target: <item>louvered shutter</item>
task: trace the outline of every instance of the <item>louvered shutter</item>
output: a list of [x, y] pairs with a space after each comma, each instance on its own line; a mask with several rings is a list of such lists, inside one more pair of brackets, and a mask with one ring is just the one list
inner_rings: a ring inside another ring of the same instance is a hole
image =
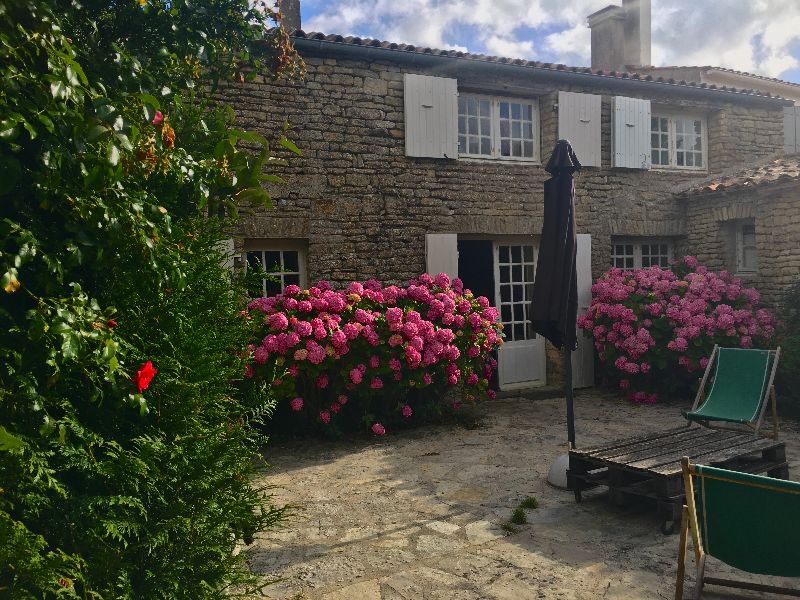
[[800, 122], [800, 112], [799, 107], [795, 106], [784, 107], [784, 151], [788, 154], [793, 154], [800, 151]]
[[426, 269], [427, 273], [434, 276], [440, 273], [444, 273], [453, 278], [458, 277], [458, 257], [457, 234], [444, 233], [446, 234], [427, 234], [425, 243], [426, 261]]
[[559, 127], [559, 138], [570, 141], [582, 166], [601, 166], [601, 96], [597, 95], [566, 92], [561, 91], [559, 95], [558, 107]]
[[458, 155], [458, 99], [456, 79], [409, 74], [404, 75], [405, 134], [406, 156], [424, 157], [456, 159]]
[[[591, 302], [592, 273], [591, 268], [591, 234], [577, 234], [576, 272], [578, 303], [578, 315], [584, 314], [588, 308]], [[592, 337], [585, 337], [583, 330], [578, 330], [577, 339], [578, 343], [577, 348], [572, 354], [573, 376], [573, 388], [590, 387], [594, 385], [594, 346]]]
[[651, 165], [650, 129], [651, 125], [651, 105], [649, 100], [617, 96], [612, 99], [612, 136], [611, 147], [613, 167], [636, 169], [649, 169]]

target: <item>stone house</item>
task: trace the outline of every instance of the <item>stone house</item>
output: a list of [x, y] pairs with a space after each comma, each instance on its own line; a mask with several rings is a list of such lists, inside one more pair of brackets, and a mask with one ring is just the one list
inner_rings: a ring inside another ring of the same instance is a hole
[[[545, 340], [531, 334], [527, 317], [542, 219], [543, 164], [558, 138], [569, 138], [585, 168], [576, 176], [581, 305], [588, 306], [591, 280], [612, 265], [623, 267], [667, 265], [672, 257], [695, 251], [716, 267], [726, 242], [709, 245], [701, 229], [688, 226], [707, 196], [676, 196], [675, 192], [699, 184], [715, 174], [750, 165], [783, 150], [785, 100], [755, 91], [620, 72], [471, 54], [365, 39], [298, 31], [292, 37], [308, 68], [305, 81], [251, 81], [225, 90], [243, 125], [275, 138], [286, 119], [293, 128], [289, 135], [303, 151], [302, 158], [291, 158], [283, 173], [288, 184], [271, 190], [276, 207], [244, 218], [235, 243], [243, 263], [257, 260], [279, 271], [279, 283], [264, 282], [264, 293], [274, 293], [282, 285], [326, 279], [338, 284], [375, 277], [388, 282], [403, 282], [424, 272], [447, 272], [498, 305], [508, 338], [500, 354], [499, 383], [503, 390], [543, 385], [547, 377]], [[576, 384], [592, 385], [592, 344], [583, 342], [574, 359]], [[755, 225], [757, 241], [763, 225]]]

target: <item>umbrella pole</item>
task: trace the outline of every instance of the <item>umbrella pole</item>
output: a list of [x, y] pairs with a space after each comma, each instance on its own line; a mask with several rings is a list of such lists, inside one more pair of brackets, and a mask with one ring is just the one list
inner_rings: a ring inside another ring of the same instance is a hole
[[573, 379], [572, 368], [572, 351], [569, 347], [569, 344], [565, 344], [564, 349], [565, 373], [565, 393], [567, 413], [567, 422], [569, 449], [575, 449], [575, 443], [574, 405]]

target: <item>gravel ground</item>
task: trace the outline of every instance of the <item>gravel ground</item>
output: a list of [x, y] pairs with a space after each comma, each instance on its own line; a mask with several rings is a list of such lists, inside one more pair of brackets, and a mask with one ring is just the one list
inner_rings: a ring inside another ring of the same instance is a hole
[[[645, 506], [613, 507], [602, 489], [585, 493], [583, 503], [575, 504], [572, 493], [553, 488], [545, 482], [552, 459], [565, 451], [565, 423], [563, 398], [536, 400], [516, 398], [486, 402], [477, 408], [475, 425], [422, 428], [370, 440], [329, 442], [311, 441], [271, 445], [266, 456], [274, 467], [264, 481], [276, 487], [276, 501], [301, 505], [301, 514], [279, 530], [267, 533], [245, 550], [252, 569], [264, 576], [263, 599], [319, 600], [626, 599], [673, 598], [674, 592], [678, 537], [661, 535], [657, 515]], [[677, 426], [682, 422], [678, 405], [636, 406], [595, 390], [579, 392], [576, 403], [578, 445], [593, 445], [621, 437]], [[781, 423], [793, 479], [800, 468], [800, 428], [794, 420]], [[528, 523], [511, 529], [507, 523], [515, 507], [528, 496], [537, 498], [538, 508], [526, 511]], [[703, 598], [759, 598], [763, 595], [709, 587]], [[706, 573], [729, 574], [729, 569], [711, 560]], [[786, 579], [783, 585], [798, 585]]]

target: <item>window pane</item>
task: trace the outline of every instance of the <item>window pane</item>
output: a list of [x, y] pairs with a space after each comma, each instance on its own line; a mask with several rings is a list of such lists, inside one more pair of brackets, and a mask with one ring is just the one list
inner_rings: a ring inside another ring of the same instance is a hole
[[522, 252], [522, 248], [519, 246], [511, 246], [511, 256], [512, 262], [521, 262]]
[[526, 262], [532, 262], [533, 260], [533, 246], [527, 245], [523, 247], [523, 257]]
[[463, 113], [462, 114], [466, 112], [467, 105], [466, 98], [465, 96], [459, 96], [458, 99], [458, 109], [459, 113]]
[[250, 268], [258, 269], [262, 268], [262, 253], [259, 251], [251, 251], [247, 253], [247, 263]]
[[499, 106], [500, 106], [500, 118], [503, 119], [507, 119], [509, 116], [509, 104], [506, 102], [501, 102]]
[[510, 137], [510, 125], [508, 120], [501, 119], [500, 124], [500, 137]]
[[288, 274], [283, 276], [284, 285], [289, 285], [291, 284], [296, 285], [300, 285], [299, 274]]
[[513, 286], [513, 292], [512, 297], [515, 302], [519, 302], [524, 300], [523, 293], [524, 295], [523, 286], [524, 285], [518, 284]]
[[524, 142], [523, 147], [523, 155], [526, 157], [533, 157], [533, 143], [531, 142]]
[[521, 141], [515, 140], [512, 143], [512, 156], [521, 156], [522, 154], [522, 150]]
[[480, 153], [483, 155], [491, 155], [491, 149], [490, 138], [486, 137], [482, 137], [481, 140]]
[[279, 278], [270, 277], [266, 281], [266, 296], [274, 296], [278, 294], [282, 291], [282, 287]]
[[509, 302], [511, 298], [511, 291], [509, 285], [500, 285], [500, 296], [501, 302]]
[[522, 302], [517, 304], [513, 304], [513, 313], [514, 321], [524, 321], [524, 308]]
[[508, 283], [510, 280], [510, 271], [508, 266], [500, 266], [500, 282], [503, 283]]
[[506, 263], [509, 262], [509, 247], [507, 246], [500, 246], [499, 251], [500, 262]]
[[281, 268], [280, 255], [280, 251], [265, 251], [265, 263], [264, 268], [268, 271], [278, 270]]
[[283, 267], [285, 271], [299, 272], [299, 253], [296, 251], [283, 251], [283, 260], [284, 262]]
[[511, 117], [514, 119], [521, 119], [521, 105], [517, 103], [512, 103], [511, 106]]
[[462, 116], [459, 116], [458, 123], [459, 123], [458, 128], [459, 126], [459, 134], [463, 135], [467, 133], [466, 126], [466, 117]]
[[511, 304], [502, 304], [501, 307], [501, 318], [504, 323], [508, 323], [512, 321], [511, 314]]
[[514, 340], [525, 340], [525, 328], [526, 328], [524, 323], [514, 324]]
[[502, 140], [501, 143], [501, 156], [510, 156], [511, 154], [510, 144], [509, 140]]
[[479, 154], [479, 145], [477, 137], [469, 137], [468, 154]]
[[490, 104], [489, 100], [481, 100], [480, 103], [480, 116], [485, 117], [489, 117], [490, 113]]

